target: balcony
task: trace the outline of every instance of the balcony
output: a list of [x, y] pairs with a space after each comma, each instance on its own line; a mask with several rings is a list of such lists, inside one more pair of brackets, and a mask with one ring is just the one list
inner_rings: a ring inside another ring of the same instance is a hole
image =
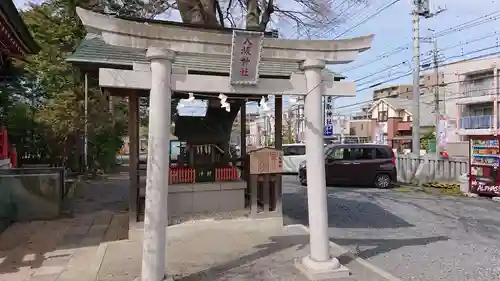
[[491, 115], [482, 115], [480, 116], [472, 116], [464, 117], [460, 119], [460, 129], [472, 130], [475, 129], [489, 129], [493, 128], [493, 116]]
[[398, 122], [396, 128], [399, 131], [407, 131], [411, 130], [411, 128], [412, 122]]

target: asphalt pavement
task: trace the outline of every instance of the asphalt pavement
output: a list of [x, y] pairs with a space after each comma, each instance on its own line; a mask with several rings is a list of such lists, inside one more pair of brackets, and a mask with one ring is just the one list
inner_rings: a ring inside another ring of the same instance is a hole
[[[500, 280], [500, 204], [489, 199], [431, 195], [419, 192], [405, 192], [393, 190], [381, 190], [370, 188], [328, 187], [328, 198], [329, 233], [332, 241], [351, 250], [363, 258], [404, 280], [419, 281], [487, 281]], [[300, 186], [296, 176], [285, 176], [283, 206], [286, 224], [308, 223], [306, 189]]]

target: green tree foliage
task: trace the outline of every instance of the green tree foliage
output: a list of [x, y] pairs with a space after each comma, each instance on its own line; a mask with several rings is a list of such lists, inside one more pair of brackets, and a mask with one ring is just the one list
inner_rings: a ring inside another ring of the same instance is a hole
[[[29, 62], [20, 65], [24, 71], [14, 79], [16, 83], [11, 83], [0, 92], [0, 100], [5, 122], [8, 126], [10, 143], [16, 144], [20, 156], [31, 158], [54, 165], [65, 165], [74, 169], [81, 167], [85, 121], [84, 100], [85, 95], [83, 73], [66, 62], [65, 58], [74, 51], [86, 33], [75, 13], [75, 7], [79, 5], [86, 6], [88, 1], [49, 0], [41, 4], [30, 4], [27, 10], [22, 12], [22, 17], [41, 49], [39, 53], [28, 58]], [[107, 98], [102, 94], [92, 73], [88, 82], [88, 122], [89, 168], [103, 170], [111, 167], [115, 161], [115, 156], [121, 145], [120, 137], [124, 132], [125, 124], [118, 122], [112, 122]]]

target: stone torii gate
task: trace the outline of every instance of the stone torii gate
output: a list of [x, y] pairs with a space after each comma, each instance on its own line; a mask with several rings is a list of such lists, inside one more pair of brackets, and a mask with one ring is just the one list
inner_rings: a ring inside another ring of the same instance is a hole
[[[324, 167], [322, 107], [322, 96], [355, 96], [355, 82], [334, 81], [333, 77], [325, 75], [323, 71], [327, 64], [344, 64], [354, 61], [359, 53], [370, 48], [373, 36], [368, 36], [345, 40], [288, 40], [260, 37], [257, 41], [260, 48], [250, 80], [233, 83], [234, 75], [233, 71], [235, 39], [242, 37], [209, 30], [131, 21], [95, 13], [78, 8], [77, 12], [88, 32], [94, 34], [99, 34], [107, 44], [147, 50], [146, 55], [151, 63], [135, 65], [133, 70], [110, 69], [99, 69], [99, 82], [101, 87], [142, 89], [150, 91], [150, 109], [146, 201], [144, 227], [142, 274], [142, 281], [159, 281], [164, 279], [166, 228], [166, 216], [168, 188], [169, 150], [168, 144], [170, 136], [170, 105], [173, 92], [213, 93], [248, 95], [292, 95], [305, 96], [306, 140], [306, 158], [308, 163], [315, 163], [307, 166], [308, 184], [307, 190], [310, 234], [310, 253], [296, 266], [309, 277], [344, 277], [349, 275], [348, 269], [340, 265], [338, 260], [330, 255], [328, 230], [327, 199], [325, 177], [325, 170], [316, 167]], [[232, 58], [225, 76], [194, 74], [187, 68], [173, 68], [176, 57], [187, 54], [194, 54], [219, 57], [223, 59]], [[296, 70], [289, 73], [289, 77], [278, 79], [259, 78], [258, 72], [261, 60], [268, 64], [278, 64], [282, 62], [296, 63]], [[254, 33], [248, 33], [248, 36], [259, 36]]]

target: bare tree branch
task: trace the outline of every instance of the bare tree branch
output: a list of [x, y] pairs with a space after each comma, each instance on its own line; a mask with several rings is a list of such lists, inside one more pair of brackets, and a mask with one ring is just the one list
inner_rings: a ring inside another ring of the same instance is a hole
[[265, 31], [265, 30], [268, 25], [270, 20], [271, 20], [271, 16], [274, 12], [275, 11], [274, 6], [274, 1], [272, 0], [268, 0], [270, 1], [264, 1], [264, 3], [267, 2], [267, 4], [262, 15], [259, 28], [260, 31]]
[[320, 34], [331, 36], [330, 32], [337, 26], [345, 22], [348, 16], [352, 16], [355, 9], [359, 10], [365, 8], [373, 0], [290, 0], [277, 3], [273, 0], [149, 0], [147, 7], [140, 15], [147, 18], [153, 18], [159, 15], [178, 10], [183, 22], [211, 26], [225, 26], [236, 27], [247, 23], [246, 28], [263, 31], [277, 24], [280, 29], [295, 29], [297, 36], [316, 37]]
[[219, 20], [220, 25], [223, 27], [225, 27], [224, 18], [222, 10], [220, 6], [220, 5], [219, 1], [215, 0], [214, 3], [216, 5], [215, 9], [216, 8], [218, 14]]

